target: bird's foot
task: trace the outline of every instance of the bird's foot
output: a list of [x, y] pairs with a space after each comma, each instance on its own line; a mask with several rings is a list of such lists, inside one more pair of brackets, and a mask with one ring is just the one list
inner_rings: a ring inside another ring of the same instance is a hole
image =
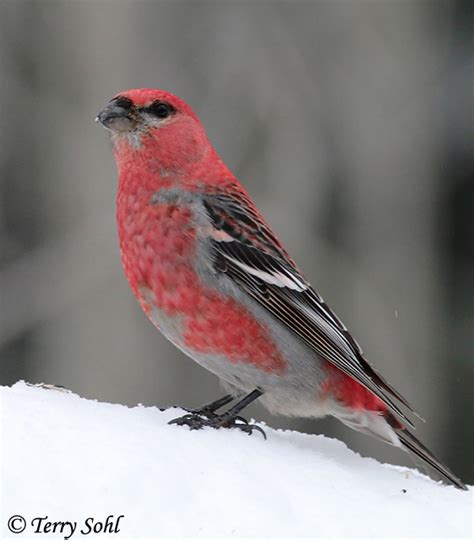
[[216, 411], [222, 407], [228, 404], [234, 400], [234, 396], [229, 395], [224, 396], [224, 397], [207, 404], [195, 409], [191, 409], [183, 408], [188, 413], [206, 417], [208, 418], [212, 418], [217, 416]]
[[225, 413], [218, 415], [211, 411], [209, 415], [207, 415], [200, 411], [191, 411], [191, 412], [181, 417], [171, 420], [168, 424], [186, 425], [192, 430], [197, 430], [206, 427], [211, 427], [215, 429], [223, 428], [232, 429], [238, 429], [250, 435], [255, 431], [260, 432], [266, 440], [266, 434], [262, 428], [255, 424], [251, 424], [241, 416], [232, 416]]

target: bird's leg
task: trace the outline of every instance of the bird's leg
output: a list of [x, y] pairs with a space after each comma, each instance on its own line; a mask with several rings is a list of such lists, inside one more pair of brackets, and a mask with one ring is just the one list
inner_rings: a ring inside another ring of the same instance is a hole
[[196, 409], [185, 409], [188, 413], [195, 414], [208, 417], [215, 416], [215, 412], [222, 407], [228, 404], [236, 398], [228, 394], [221, 398], [214, 401], [210, 403], [203, 405]]
[[263, 393], [260, 389], [256, 389], [251, 392], [245, 396], [235, 405], [226, 412], [220, 415], [221, 418], [225, 416], [230, 419], [240, 418], [237, 415], [247, 406], [254, 401], [260, 397]]
[[[250, 434], [255, 430], [261, 432], [265, 439], [266, 437], [264, 432], [259, 426], [249, 423], [243, 418], [239, 414], [242, 410], [252, 402], [260, 397], [263, 393], [261, 390], [255, 389], [247, 395], [231, 408], [227, 411], [218, 415], [212, 411], [209, 417], [199, 411], [190, 413], [181, 417], [170, 421], [169, 424], [186, 425], [192, 430], [202, 429], [202, 427], [225, 428], [236, 428]], [[226, 399], [228, 404], [231, 400], [229, 395], [224, 398], [212, 403], [211, 406]], [[222, 403], [213, 409], [216, 410], [226, 403]]]

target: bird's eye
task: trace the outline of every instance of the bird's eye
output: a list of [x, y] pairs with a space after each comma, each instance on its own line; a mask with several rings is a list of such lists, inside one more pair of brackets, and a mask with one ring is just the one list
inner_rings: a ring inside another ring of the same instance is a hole
[[171, 105], [164, 102], [154, 102], [147, 108], [147, 112], [162, 119], [166, 118], [171, 115], [174, 111]]

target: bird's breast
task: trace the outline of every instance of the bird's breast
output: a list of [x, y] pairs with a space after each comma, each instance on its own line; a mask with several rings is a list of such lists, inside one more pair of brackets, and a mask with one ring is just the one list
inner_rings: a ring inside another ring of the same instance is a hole
[[134, 292], [138, 297], [140, 287], [171, 291], [191, 279], [193, 262], [196, 254], [196, 226], [193, 220], [193, 211], [191, 207], [178, 204], [174, 202], [154, 202], [152, 191], [139, 191], [131, 194], [124, 193], [119, 195], [117, 203], [117, 217], [121, 255], [126, 274]]
[[225, 357], [233, 364], [252, 364], [267, 372], [282, 372], [287, 364], [267, 331], [245, 306], [232, 297], [212, 285], [212, 257], [206, 232], [209, 226], [208, 217], [203, 214], [202, 204], [190, 196], [177, 198], [174, 193], [145, 193], [140, 191], [131, 195], [123, 193], [118, 196], [117, 215], [121, 253], [125, 271], [132, 288], [142, 307], [156, 326], [174, 343], [192, 357], [215, 356]]

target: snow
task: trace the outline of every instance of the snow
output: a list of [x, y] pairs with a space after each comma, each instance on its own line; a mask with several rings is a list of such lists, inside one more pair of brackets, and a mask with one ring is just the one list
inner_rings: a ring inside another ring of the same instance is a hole
[[[213, 430], [190, 431], [185, 427], [166, 425], [169, 420], [181, 414], [181, 410], [138, 406], [133, 408], [87, 400], [71, 393], [32, 387], [20, 382], [11, 387], [0, 387], [2, 432], [2, 475], [1, 538], [81, 538], [90, 531], [90, 525], [105, 526], [106, 517], [120, 532], [99, 537], [128, 538], [192, 536], [259, 537], [277, 536], [350, 537], [472, 537], [473, 489], [466, 493], [433, 481], [415, 470], [381, 464], [373, 459], [360, 457], [339, 441], [325, 437], [265, 428], [268, 438], [266, 442], [258, 432], [251, 436], [235, 430]], [[14, 535], [8, 531], [7, 522], [12, 515], [22, 515], [26, 521], [26, 532]], [[48, 522], [58, 522], [55, 533], [46, 533]], [[59, 522], [78, 522], [71, 537], [71, 525]]]

